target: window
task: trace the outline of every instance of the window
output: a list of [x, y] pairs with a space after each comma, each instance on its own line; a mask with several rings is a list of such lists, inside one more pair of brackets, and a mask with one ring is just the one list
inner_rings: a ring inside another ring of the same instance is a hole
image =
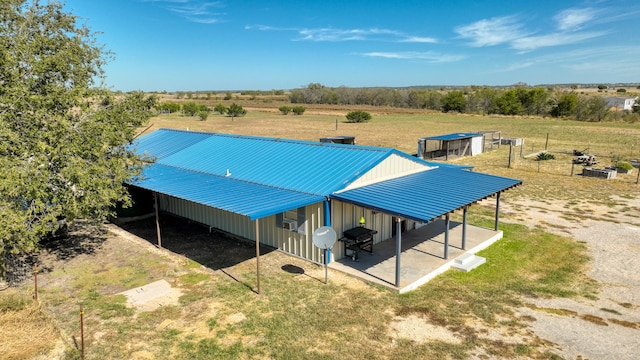
[[296, 209], [286, 211], [282, 213], [276, 214], [276, 227], [280, 227], [293, 232], [298, 232], [305, 235], [306, 207], [301, 207]]

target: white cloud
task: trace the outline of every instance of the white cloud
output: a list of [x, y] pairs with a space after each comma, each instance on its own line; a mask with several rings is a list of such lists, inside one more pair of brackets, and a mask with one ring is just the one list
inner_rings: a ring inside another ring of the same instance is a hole
[[408, 52], [376, 52], [362, 53], [361, 55], [369, 57], [379, 57], [393, 59], [416, 60], [421, 60], [430, 62], [434, 63], [447, 62], [453, 62], [460, 61], [466, 57], [461, 55], [456, 55], [442, 54], [431, 52], [416, 52], [410, 51]]
[[142, 1], [156, 3], [167, 10], [177, 14], [192, 22], [209, 24], [221, 22], [226, 14], [212, 11], [212, 9], [224, 8], [224, 3], [220, 1], [185, 0], [144, 0]]
[[336, 41], [352, 41], [392, 39], [403, 35], [396, 31], [385, 29], [379, 29], [375, 28], [367, 29], [348, 29], [326, 28], [317, 28], [315, 29], [304, 29], [297, 31], [301, 37], [296, 40], [323, 42], [326, 41], [338, 42]]
[[586, 8], [584, 9], [567, 9], [562, 11], [555, 16], [554, 19], [557, 23], [557, 27], [560, 31], [575, 30], [581, 29], [584, 24], [595, 18], [597, 11], [591, 8]]
[[481, 20], [474, 23], [456, 28], [455, 31], [461, 38], [470, 40], [472, 46], [477, 47], [492, 46], [507, 43], [527, 35], [524, 33], [522, 24], [520, 24], [515, 16], [504, 16]]
[[300, 35], [292, 40], [299, 41], [326, 42], [361, 41], [379, 41], [392, 42], [415, 43], [436, 43], [439, 41], [434, 38], [408, 35], [396, 30], [376, 28], [364, 28], [360, 29], [356, 28], [350, 29], [334, 28], [330, 27], [326, 28], [308, 28], [302, 29], [280, 28], [264, 25], [249, 25], [245, 26], [245, 30], [278, 31], [293, 31]]
[[574, 44], [602, 36], [607, 33], [603, 32], [581, 32], [579, 33], [554, 33], [543, 35], [526, 37], [515, 39], [511, 42], [511, 47], [517, 50], [524, 52], [531, 51], [539, 48]]
[[[625, 72], [632, 77], [634, 70], [637, 74], [636, 58], [640, 57], [640, 46], [604, 46], [592, 48], [581, 49], [541, 56], [522, 59], [504, 68], [503, 71], [515, 71], [534, 66], [555, 67], [561, 67], [581, 72], [595, 71], [600, 72], [604, 69], [608, 72]], [[627, 54], [623, 58], [619, 54]]]
[[415, 43], [437, 43], [438, 41], [437, 39], [428, 37], [422, 37], [412, 36], [404, 39], [400, 40], [400, 42]]

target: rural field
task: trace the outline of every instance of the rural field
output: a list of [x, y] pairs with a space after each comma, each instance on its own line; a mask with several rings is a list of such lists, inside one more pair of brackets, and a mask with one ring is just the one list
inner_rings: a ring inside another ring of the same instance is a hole
[[[321, 267], [264, 247], [261, 258], [262, 293], [255, 294], [255, 252], [253, 245], [168, 216], [162, 222], [164, 249], [154, 246], [155, 224], [151, 218], [122, 225], [106, 224], [102, 230], [75, 224], [67, 245], [51, 242], [36, 259], [38, 299], [33, 301], [35, 278], [28, 277], [19, 285], [0, 292], [0, 353], [7, 359], [105, 359], [635, 359], [640, 350], [640, 221], [640, 188], [637, 169], [608, 180], [580, 176], [582, 165], [572, 165], [574, 149], [598, 156], [597, 168], [612, 165], [619, 160], [640, 159], [640, 125], [617, 122], [593, 123], [540, 118], [524, 118], [459, 115], [360, 106], [374, 116], [369, 123], [345, 123], [345, 114], [353, 109], [335, 106], [308, 106], [304, 115], [280, 115], [277, 102], [241, 102], [248, 114], [234, 118], [211, 113], [206, 120], [178, 115], [163, 115], [152, 118], [141, 134], [164, 128], [310, 140], [341, 135], [355, 136], [359, 145], [391, 147], [412, 154], [417, 151], [417, 138], [457, 132], [500, 131], [503, 137], [524, 138], [523, 148], [504, 146], [477, 156], [452, 160], [452, 164], [474, 165], [474, 171], [521, 179], [524, 185], [505, 192], [501, 198], [501, 228], [505, 238], [480, 253], [488, 263], [470, 272], [448, 271], [415, 291], [402, 295], [336, 272], [329, 273], [329, 283], [324, 285], [324, 271]], [[130, 304], [123, 292], [161, 281], [170, 287], [163, 298], [142, 304]], [[469, 223], [491, 228], [493, 215], [490, 204], [480, 203], [469, 210]], [[538, 162], [536, 155], [545, 150], [556, 158]]]

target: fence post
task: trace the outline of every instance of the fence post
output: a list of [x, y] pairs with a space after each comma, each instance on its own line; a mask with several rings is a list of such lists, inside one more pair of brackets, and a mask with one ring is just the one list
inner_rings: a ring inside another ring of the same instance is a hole
[[34, 270], [33, 268], [34, 278], [34, 299], [37, 303], [38, 299], [38, 292], [37, 281], [37, 277], [38, 271], [37, 264], [34, 264]]
[[546, 138], [545, 146], [545, 150], [547, 150], [549, 137], [549, 133], [547, 133]]
[[82, 304], [81, 306], [80, 304], [80, 320], [81, 340], [81, 359], [83, 360], [85, 359], [84, 344], [84, 334], [83, 317], [84, 313]]

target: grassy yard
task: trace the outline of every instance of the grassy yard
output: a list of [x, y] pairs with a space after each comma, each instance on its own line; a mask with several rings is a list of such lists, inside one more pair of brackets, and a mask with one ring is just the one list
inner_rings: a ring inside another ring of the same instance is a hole
[[[524, 297], [568, 297], [592, 299], [598, 297], [598, 285], [585, 276], [589, 261], [585, 245], [568, 238], [514, 224], [502, 218], [503, 239], [478, 255], [488, 258], [486, 264], [469, 273], [448, 271], [410, 294], [400, 295], [383, 288], [331, 273], [329, 285], [322, 284], [323, 270], [318, 266], [275, 252], [264, 255], [263, 294], [257, 295], [249, 288], [255, 281], [255, 260], [249, 260], [224, 271], [214, 271], [188, 259], [146, 250], [139, 246], [111, 242], [105, 234], [87, 234], [96, 245], [90, 253], [78, 255], [50, 269], [48, 281], [41, 288], [38, 305], [31, 300], [31, 283], [20, 289], [0, 291], [0, 336], [6, 340], [0, 347], [4, 359], [29, 359], [38, 354], [51, 353], [55, 340], [45, 337], [16, 336], [16, 327], [48, 328], [45, 333], [60, 333], [65, 342], [60, 358], [79, 359], [79, 305], [85, 309], [86, 359], [389, 359], [464, 359], [479, 353], [490, 357], [556, 359], [547, 343], [526, 331], [529, 320], [514, 313]], [[569, 200], [568, 214], [577, 210], [582, 202], [599, 201], [613, 207], [617, 205], [611, 196], [637, 196], [639, 187], [635, 182], [637, 173], [608, 180], [570, 176], [571, 150], [588, 148], [606, 164], [609, 155], [640, 159], [640, 126], [620, 123], [584, 123], [545, 119], [524, 119], [436, 114], [387, 114], [379, 109], [367, 124], [345, 124], [343, 109], [309, 109], [303, 116], [281, 115], [274, 110], [248, 108], [246, 117], [233, 119], [212, 114], [206, 121], [178, 116], [163, 116], [152, 119], [150, 131], [160, 127], [310, 140], [337, 135], [356, 136], [357, 144], [392, 147], [414, 154], [419, 137], [463, 131], [497, 130], [507, 137], [525, 138], [524, 154], [534, 153], [545, 148], [556, 155], [556, 159], [540, 163], [531, 158], [515, 158], [507, 169], [508, 146], [473, 158], [458, 159], [455, 163], [474, 165], [476, 170], [524, 180], [524, 185], [506, 193], [504, 197], [536, 199], [542, 201], [557, 199]], [[125, 297], [116, 293], [163, 278], [183, 291], [179, 304], [137, 313], [126, 305]], [[442, 326], [463, 340], [420, 342], [394, 338], [388, 330], [395, 319], [416, 316], [432, 324]], [[472, 224], [492, 227], [493, 213], [481, 206], [473, 206], [468, 217]], [[484, 335], [491, 329], [520, 336], [512, 343], [490, 339]], [[304, 274], [281, 271], [288, 264], [304, 269]]]
[[[479, 328], [521, 333], [530, 320], [514, 315], [513, 307], [522, 305], [522, 296], [595, 298], [598, 286], [583, 275], [588, 262], [584, 246], [569, 239], [520, 226], [504, 224], [505, 239], [479, 254], [487, 258], [487, 264], [469, 273], [450, 271], [415, 291], [404, 295], [332, 273], [328, 285], [322, 283], [322, 271], [318, 266], [275, 252], [264, 255], [263, 292], [258, 296], [247, 287], [255, 281], [255, 263], [250, 260], [227, 270], [232, 276], [204, 269], [197, 263], [154, 254], [134, 246], [108, 246], [104, 252], [98, 249], [84, 261], [73, 261], [47, 275], [52, 279], [67, 278], [64, 282], [49, 283], [40, 290], [40, 305], [36, 307], [28, 297], [29, 287], [22, 288], [21, 296], [15, 295], [0, 303], [1, 322], [7, 314], [22, 310], [23, 314], [40, 313], [28, 318], [60, 329], [67, 339], [73, 338], [76, 344], [68, 343], [64, 358], [73, 359], [79, 357], [79, 304], [84, 307], [86, 359], [158, 358], [167, 359], [255, 358], [260, 359], [394, 359], [463, 359], [479, 351], [497, 357], [555, 358], [545, 346], [545, 342], [531, 335], [516, 343], [489, 340]], [[183, 291], [179, 304], [137, 313], [126, 305], [124, 295], [113, 295], [120, 290], [135, 287], [162, 277]], [[444, 327], [462, 339], [458, 342], [435, 341], [423, 343], [394, 338], [389, 331], [390, 322], [408, 316], [416, 316], [432, 324]], [[491, 214], [480, 208], [470, 215], [472, 222], [491, 226]], [[304, 274], [281, 271], [284, 265], [304, 268]]]

